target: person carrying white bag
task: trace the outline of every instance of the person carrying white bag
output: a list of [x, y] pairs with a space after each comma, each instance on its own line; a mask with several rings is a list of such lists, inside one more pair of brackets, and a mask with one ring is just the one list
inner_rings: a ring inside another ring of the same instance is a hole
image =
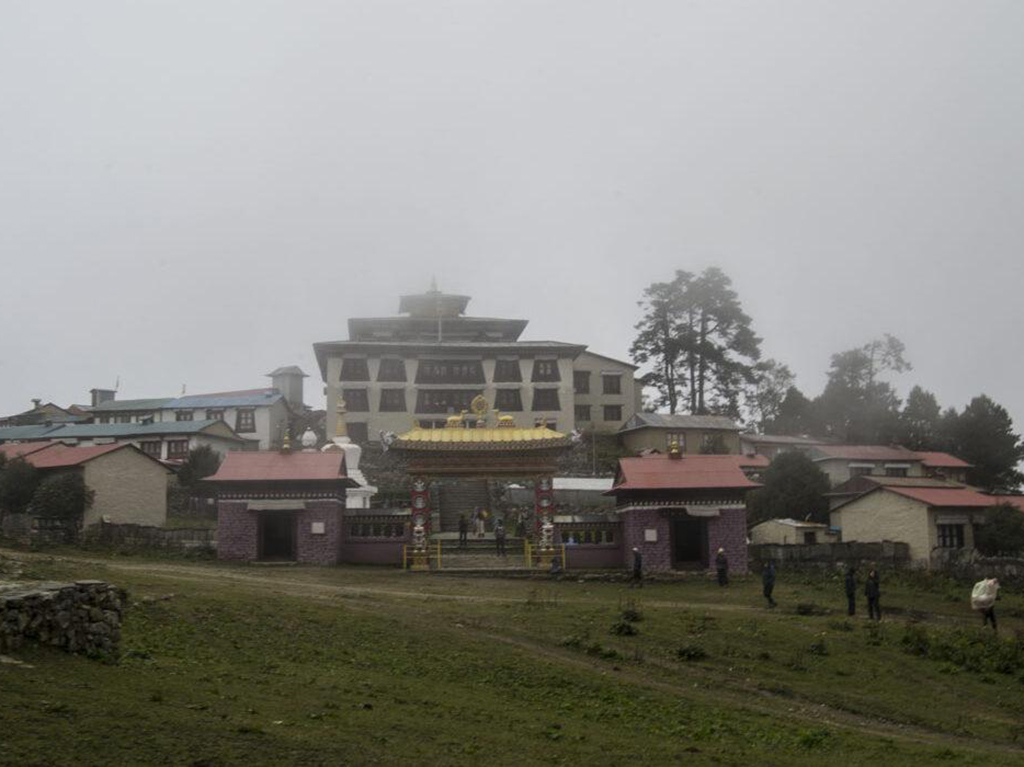
[[997, 623], [994, 608], [995, 602], [998, 598], [999, 583], [997, 579], [984, 579], [976, 583], [972, 589], [971, 600], [972, 609], [980, 611], [983, 617], [983, 627], [991, 622], [993, 631], [997, 633]]

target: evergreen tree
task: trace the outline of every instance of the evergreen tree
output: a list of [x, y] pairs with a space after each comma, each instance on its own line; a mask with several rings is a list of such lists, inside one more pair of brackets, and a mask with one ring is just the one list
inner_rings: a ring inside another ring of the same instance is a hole
[[779, 407], [777, 415], [765, 425], [764, 432], [785, 435], [799, 436], [806, 435], [817, 435], [821, 431], [813, 404], [797, 387], [791, 386], [787, 389]]
[[0, 511], [12, 514], [22, 513], [26, 511], [40, 482], [40, 477], [37, 469], [21, 457], [16, 457], [5, 462], [0, 473]]
[[762, 486], [749, 495], [747, 504], [751, 523], [755, 524], [768, 519], [785, 518], [807, 519], [818, 522], [828, 522], [829, 503], [825, 495], [830, 489], [828, 477], [808, 456], [798, 451], [787, 451], [777, 456], [763, 474]]
[[953, 437], [953, 449], [955, 454], [972, 465], [967, 474], [968, 483], [990, 492], [1002, 493], [1015, 491], [1024, 480], [1024, 476], [1017, 467], [1024, 459], [1024, 446], [1019, 435], [1013, 431], [1013, 422], [1007, 410], [985, 395], [980, 395], [972, 400], [951, 426]]
[[904, 356], [904, 345], [895, 337], [887, 334], [883, 339], [872, 340], [863, 346], [833, 355], [825, 389], [815, 401], [815, 408], [828, 435], [851, 443], [887, 443], [897, 440], [900, 432], [899, 412], [900, 402], [892, 386], [878, 377], [885, 372], [903, 372], [912, 368]]
[[975, 534], [975, 546], [985, 556], [996, 556], [1000, 555], [1019, 556], [1024, 552], [1024, 514], [1017, 507], [1007, 504], [1001, 504], [989, 510], [984, 525], [977, 526]]
[[692, 283], [693, 275], [679, 269], [671, 281], [651, 284], [644, 292], [643, 300], [637, 304], [644, 310], [641, 319], [636, 325], [637, 335], [630, 348], [631, 359], [638, 365], [650, 364], [651, 369], [640, 378], [643, 385], [657, 390], [656, 406], [667, 407], [670, 413], [676, 413], [685, 391], [686, 377], [681, 369], [682, 357], [681, 328], [684, 294]]
[[908, 395], [906, 402], [900, 415], [900, 435], [899, 444], [914, 450], [945, 450], [947, 445], [941, 434], [941, 410], [934, 394], [918, 386], [914, 386]]
[[788, 366], [773, 359], [769, 359], [758, 363], [754, 368], [756, 378], [754, 384], [748, 388], [745, 394], [745, 405], [751, 422], [762, 433], [767, 433], [767, 427], [779, 419], [785, 399], [793, 387], [794, 377]]

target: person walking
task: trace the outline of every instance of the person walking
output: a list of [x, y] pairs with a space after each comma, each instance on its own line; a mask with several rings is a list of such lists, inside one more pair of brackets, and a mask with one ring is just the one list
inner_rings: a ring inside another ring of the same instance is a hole
[[728, 560], [723, 548], [719, 548], [715, 558], [715, 562], [718, 584], [723, 587], [728, 585]]
[[776, 578], [776, 571], [774, 561], [769, 561], [765, 566], [762, 574], [763, 594], [767, 601], [769, 608], [774, 608], [777, 604], [773, 598], [773, 594]]
[[465, 548], [468, 541], [468, 536], [469, 522], [464, 511], [460, 516], [458, 522], [459, 544], [459, 548]]
[[855, 599], [857, 583], [855, 567], [851, 564], [846, 571], [844, 582], [846, 596], [848, 601], [848, 616], [855, 616]]
[[633, 547], [632, 552], [632, 575], [631, 588], [643, 588], [642, 555], [638, 547]]
[[506, 556], [506, 549], [505, 545], [506, 539], [506, 533], [503, 521], [499, 519], [495, 524], [494, 531], [496, 546], [496, 553], [502, 557]]
[[867, 601], [869, 614], [869, 618], [877, 621], [881, 621], [880, 600], [880, 581], [878, 572], [875, 568], [871, 568], [866, 579], [865, 594]]
[[994, 632], [998, 634], [997, 622], [994, 605], [998, 597], [999, 584], [998, 579], [984, 579], [975, 584], [972, 590], [971, 601], [972, 608], [981, 612], [983, 619], [983, 627], [991, 623]]

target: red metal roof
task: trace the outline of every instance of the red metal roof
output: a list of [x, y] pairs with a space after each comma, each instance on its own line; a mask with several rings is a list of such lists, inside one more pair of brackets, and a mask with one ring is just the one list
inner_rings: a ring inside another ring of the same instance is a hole
[[972, 465], [950, 454], [944, 452], [926, 451], [917, 451], [916, 455], [922, 462], [924, 466], [935, 468], [970, 468]]
[[48, 449], [35, 452], [26, 456], [26, 460], [38, 469], [58, 468], [76, 466], [111, 452], [122, 449], [132, 449], [132, 446], [126, 443], [114, 443], [105, 445], [85, 446], [69, 446], [61, 444], [52, 444]]
[[814, 456], [822, 456], [818, 459], [874, 460], [879, 461], [913, 461], [920, 460], [917, 454], [905, 448], [897, 446], [865, 445], [842, 445], [820, 444], [813, 446]]
[[31, 443], [10, 443], [0, 445], [0, 453], [9, 459], [17, 457], [25, 457], [29, 454], [53, 447], [55, 443], [45, 442], [33, 442]]
[[742, 468], [766, 468], [770, 462], [765, 456], [725, 455], [688, 455], [678, 459], [662, 455], [649, 455], [644, 457], [620, 459], [617, 482], [612, 491], [627, 490], [753, 488], [761, 486], [747, 477]]
[[275, 451], [242, 452], [228, 452], [217, 473], [207, 479], [211, 481], [309, 481], [346, 479], [343, 452], [314, 453], [301, 452], [283, 453]]
[[993, 497], [984, 495], [976, 491], [964, 488], [937, 488], [915, 487], [886, 486], [885, 490], [913, 499], [934, 507], [954, 507], [961, 508], [965, 507], [986, 508], [994, 505]]
[[1000, 495], [991, 497], [994, 504], [1005, 504], [1013, 506], [1024, 512], [1024, 496], [1020, 495]]

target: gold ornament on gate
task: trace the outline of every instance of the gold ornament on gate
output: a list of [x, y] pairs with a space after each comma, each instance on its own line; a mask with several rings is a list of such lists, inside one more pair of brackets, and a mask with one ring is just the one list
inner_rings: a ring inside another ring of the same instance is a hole
[[476, 417], [482, 418], [487, 414], [490, 408], [490, 404], [486, 398], [481, 394], [474, 397], [471, 402], [470, 405], [471, 410]]

